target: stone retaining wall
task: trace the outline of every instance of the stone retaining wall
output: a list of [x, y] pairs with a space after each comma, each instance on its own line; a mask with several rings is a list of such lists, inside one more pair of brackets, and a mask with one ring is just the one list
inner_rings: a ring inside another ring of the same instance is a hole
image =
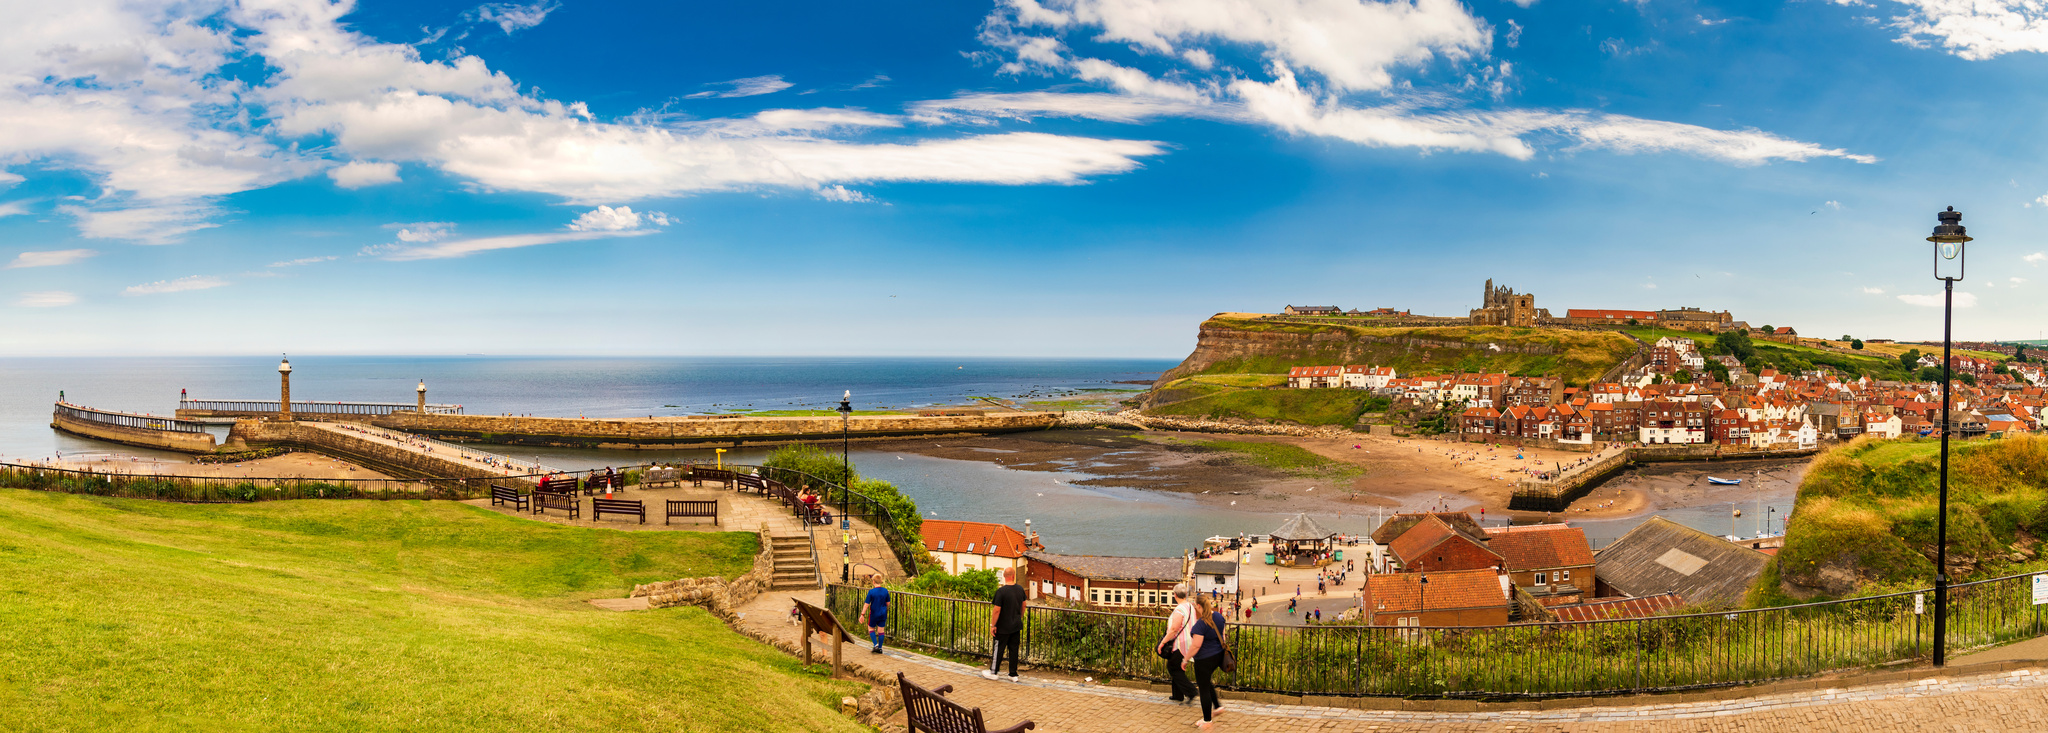
[[199, 454], [212, 453], [216, 446], [216, 438], [210, 433], [199, 433], [153, 430], [115, 425], [92, 421], [72, 419], [59, 414], [53, 414], [51, 427], [59, 431], [84, 437], [127, 445]]
[[256, 447], [280, 446], [298, 448], [339, 458], [400, 478], [478, 479], [509, 484], [518, 481], [455, 458], [447, 458], [388, 444], [319, 423], [286, 422], [258, 419], [240, 419], [231, 430], [229, 444]]
[[762, 547], [750, 570], [730, 581], [714, 576], [673, 580], [635, 586], [628, 597], [647, 597], [650, 608], [664, 608], [689, 605], [699, 606], [726, 621], [732, 621], [736, 610], [752, 600], [766, 589], [772, 575], [773, 553], [768, 524], [762, 523], [758, 533]]
[[1071, 411], [1062, 414], [1056, 427], [1071, 428], [1109, 427], [1116, 428], [1208, 432], [1305, 437], [1338, 438], [1351, 434], [1347, 429], [1331, 426], [1278, 425], [1219, 421], [1177, 417], [1146, 416], [1135, 410], [1113, 413]]
[[[685, 446], [771, 445], [810, 441], [839, 440], [842, 428], [840, 417], [740, 417], [712, 420], [639, 420], [544, 418], [395, 413], [371, 420], [377, 426], [451, 441], [522, 445], [612, 448], [667, 448]], [[1019, 412], [981, 415], [937, 416], [853, 416], [848, 422], [848, 433], [856, 440], [940, 435], [983, 434], [1049, 429], [1059, 423], [1061, 412]]]

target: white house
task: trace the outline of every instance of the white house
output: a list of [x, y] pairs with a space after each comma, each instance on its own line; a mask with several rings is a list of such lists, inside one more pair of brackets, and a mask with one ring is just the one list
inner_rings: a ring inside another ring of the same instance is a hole
[[1239, 579], [1239, 563], [1228, 559], [1197, 560], [1192, 567], [1193, 590], [1199, 593], [1215, 593], [1223, 595], [1233, 595], [1237, 591]]
[[992, 523], [949, 520], [926, 519], [921, 524], [921, 531], [926, 549], [946, 572], [956, 574], [970, 570], [999, 570], [1005, 568], [1016, 568], [1021, 573], [1026, 563], [1024, 553], [1035, 548], [1035, 539], [1005, 525]]
[[1343, 368], [1342, 385], [1347, 388], [1378, 390], [1384, 388], [1398, 376], [1392, 367], [1347, 366]]
[[1799, 428], [1793, 433], [1797, 447], [1802, 450], [1816, 448], [1818, 440], [1818, 432], [1809, 419], [1801, 418]]
[[1887, 439], [1900, 437], [1902, 430], [1902, 421], [1895, 415], [1885, 415], [1872, 412], [1863, 415], [1864, 427], [1864, 435], [1877, 435]]
[[1293, 388], [1336, 388], [1342, 386], [1342, 382], [1344, 367], [1336, 366], [1299, 366], [1291, 368], [1288, 377], [1288, 387]]

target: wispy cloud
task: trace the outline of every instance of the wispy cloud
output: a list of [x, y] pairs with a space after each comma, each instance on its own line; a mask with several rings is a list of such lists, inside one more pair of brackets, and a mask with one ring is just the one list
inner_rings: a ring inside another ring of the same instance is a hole
[[697, 99], [702, 98], [733, 98], [763, 95], [778, 92], [789, 88], [794, 85], [785, 81], [778, 75], [765, 75], [707, 84], [703, 86], [723, 88], [688, 94], [685, 98]]
[[11, 202], [0, 203], [0, 218], [19, 215], [26, 215], [31, 213], [28, 207], [29, 202], [25, 201], [9, 201]]
[[75, 294], [64, 291], [38, 291], [24, 293], [15, 301], [17, 306], [36, 308], [60, 307], [76, 303], [78, 299]]
[[216, 288], [230, 285], [229, 281], [217, 277], [196, 275], [172, 280], [164, 280], [128, 287], [122, 293], [130, 296], [160, 294]]
[[2037, 265], [2044, 261], [2048, 261], [2048, 252], [2036, 252], [2022, 257], [2022, 260], [2030, 264]]
[[1866, 294], [1880, 295], [1886, 293], [1885, 289], [1878, 287], [1862, 287], [1860, 291]]
[[20, 252], [5, 269], [57, 266], [69, 264], [95, 256], [99, 252], [89, 249], [72, 249], [68, 250]]
[[336, 260], [337, 256], [322, 256], [320, 257], [309, 257], [271, 263], [267, 267], [274, 268], [278, 268], [298, 266]]
[[398, 230], [401, 242], [365, 247], [360, 254], [396, 261], [457, 258], [488, 251], [609, 238], [653, 234], [674, 221], [660, 212], [636, 212], [627, 206], [614, 207], [602, 205], [577, 217], [565, 227], [566, 231], [531, 233], [444, 241], [446, 229], [429, 229], [435, 236], [407, 239], [406, 235], [416, 224]]
[[517, 31], [538, 26], [544, 21], [548, 14], [559, 7], [559, 3], [547, 0], [528, 4], [506, 3], [492, 3], [479, 6], [466, 14], [466, 18], [476, 22], [497, 24], [505, 34], [509, 35]]
[[817, 192], [818, 197], [825, 200], [852, 203], [871, 203], [876, 200], [869, 195], [859, 191], [846, 188], [840, 184], [821, 188]]
[[1842, 207], [1838, 201], [1830, 200], [1824, 203], [1825, 207], [1831, 210], [1839, 211]]
[[[1926, 307], [1943, 307], [1943, 297], [1938, 295], [1902, 294], [1897, 296], [1899, 300], [1911, 305]], [[1954, 306], [1960, 308], [1973, 307], [1976, 303], [1977, 299], [1975, 295], [1967, 292], [1956, 292], [1954, 296]]]

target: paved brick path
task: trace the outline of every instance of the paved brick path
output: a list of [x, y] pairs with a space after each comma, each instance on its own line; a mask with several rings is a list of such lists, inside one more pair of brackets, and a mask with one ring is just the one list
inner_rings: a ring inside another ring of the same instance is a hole
[[[1215, 731], [1429, 731], [1433, 732], [1500, 731], [1618, 733], [1756, 732], [1813, 733], [1821, 731], [2048, 731], [2048, 673], [2039, 668], [1957, 677], [1931, 675], [1910, 681], [1702, 702], [1475, 713], [1384, 711], [1259, 704], [1226, 698]], [[1035, 733], [1115, 733], [1186, 730], [1200, 717], [1199, 709], [1165, 703], [1163, 693], [1085, 684], [1062, 674], [1025, 673], [1023, 682], [989, 681], [976, 676], [977, 668], [895, 650], [877, 658], [861, 647], [848, 647], [847, 661], [890, 678], [899, 670], [925, 686], [954, 685], [953, 699], [982, 709], [991, 725], [1005, 726], [1027, 718], [1038, 724]], [[790, 594], [770, 593], [749, 604], [738, 624], [749, 633], [795, 644], [798, 631], [786, 621]], [[823, 592], [808, 592], [795, 596], [822, 605]]]

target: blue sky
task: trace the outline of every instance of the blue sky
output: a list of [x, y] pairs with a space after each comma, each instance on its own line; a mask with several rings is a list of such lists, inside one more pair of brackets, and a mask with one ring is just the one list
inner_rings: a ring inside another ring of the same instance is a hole
[[1926, 236], [1940, 207], [1956, 205], [1975, 236], [1956, 320], [1961, 338], [2037, 338], [2044, 299], [2048, 16], [2020, 0], [1844, 0], [1782, 3], [1267, 0], [1008, 0], [992, 3], [330, 3], [317, 0], [5, 3], [0, 52], [0, 354], [477, 353], [1182, 356], [1205, 315], [1311, 303], [1456, 315], [1474, 306], [1485, 278], [1531, 292], [1548, 309], [1702, 306], [1812, 334], [1937, 338]]

